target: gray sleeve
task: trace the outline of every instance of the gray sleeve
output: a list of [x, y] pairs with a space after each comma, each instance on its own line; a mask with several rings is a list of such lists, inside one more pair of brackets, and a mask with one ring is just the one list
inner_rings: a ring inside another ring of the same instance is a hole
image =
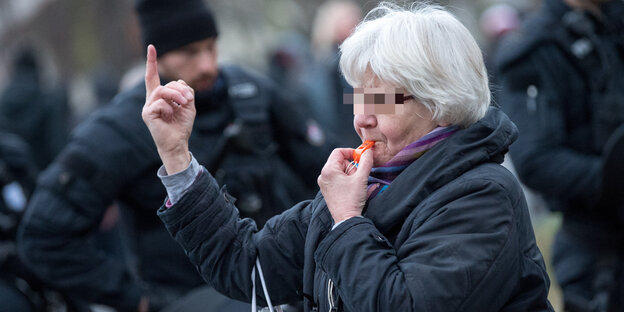
[[163, 164], [159, 169], [157, 173], [158, 176], [165, 187], [171, 204], [175, 204], [192, 184], [197, 176], [201, 171], [201, 167], [191, 152], [191, 161], [188, 167], [182, 171], [172, 175], [168, 175]]

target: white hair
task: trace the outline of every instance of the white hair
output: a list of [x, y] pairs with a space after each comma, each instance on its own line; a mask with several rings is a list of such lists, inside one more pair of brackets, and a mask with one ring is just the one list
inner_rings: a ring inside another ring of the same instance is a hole
[[391, 3], [383, 2], [369, 13], [340, 47], [341, 52], [340, 67], [347, 82], [354, 87], [371, 87], [376, 79], [403, 88], [433, 113], [433, 120], [459, 126], [466, 127], [476, 122], [484, 116], [490, 104], [490, 93], [487, 74], [480, 49], [471, 34], [454, 16], [437, 5], [425, 4], [413, 5], [408, 10]]

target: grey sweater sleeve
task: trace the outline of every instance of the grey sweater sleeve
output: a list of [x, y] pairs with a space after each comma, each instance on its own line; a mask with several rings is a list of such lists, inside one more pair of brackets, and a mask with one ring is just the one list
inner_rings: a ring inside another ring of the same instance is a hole
[[191, 161], [188, 167], [182, 171], [168, 176], [163, 164], [158, 170], [157, 174], [166, 189], [170, 203], [175, 204], [192, 184], [197, 176], [201, 171], [201, 167], [198, 162], [191, 153]]

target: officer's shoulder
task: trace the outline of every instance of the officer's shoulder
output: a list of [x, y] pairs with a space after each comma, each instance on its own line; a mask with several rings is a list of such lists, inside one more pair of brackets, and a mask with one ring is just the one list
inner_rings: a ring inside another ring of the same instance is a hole
[[220, 69], [224, 74], [228, 81], [228, 85], [230, 86], [247, 83], [251, 83], [256, 85], [261, 88], [265, 88], [274, 89], [276, 85], [269, 77], [253, 69], [247, 68], [243, 68], [239, 66], [231, 64], [221, 64]]
[[504, 71], [505, 69], [525, 60], [537, 50], [547, 46], [556, 41], [554, 28], [558, 27], [558, 21], [550, 16], [538, 13], [530, 16], [524, 21], [521, 28], [507, 35], [502, 39], [495, 57], [495, 62], [496, 68], [500, 71]]
[[131, 107], [136, 108], [137, 107], [142, 108], [145, 101], [145, 93], [146, 95], [145, 85], [142, 80], [132, 87], [117, 94], [112, 100], [110, 104], [111, 107], [116, 107], [112, 110], [119, 109], [123, 109], [116, 106], [120, 106], [127, 109]]
[[80, 137], [89, 136], [106, 131], [114, 131], [131, 133], [137, 131], [142, 131], [145, 127], [142, 120], [141, 112], [145, 99], [145, 88], [142, 82], [133, 87], [120, 93], [112, 99], [112, 101], [104, 106], [97, 109], [88, 116], [85, 120], [80, 123], [72, 133], [72, 137], [76, 136]]
[[140, 119], [142, 109], [145, 102], [145, 87], [143, 82], [141, 82], [129, 89], [121, 92], [114, 97], [109, 104], [105, 106], [94, 115], [100, 118], [111, 118], [121, 122], [134, 122], [138, 119]]

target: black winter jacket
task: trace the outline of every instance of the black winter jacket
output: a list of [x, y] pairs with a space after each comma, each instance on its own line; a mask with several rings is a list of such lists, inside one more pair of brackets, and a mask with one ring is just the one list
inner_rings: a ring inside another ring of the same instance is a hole
[[[202, 280], [181, 249], [170, 237], [155, 213], [166, 193], [155, 172], [162, 163], [150, 134], [141, 117], [141, 111], [145, 101], [145, 87], [142, 83], [135, 88], [117, 96], [112, 104], [95, 113], [73, 132], [71, 141], [56, 160], [40, 177], [38, 186], [22, 223], [19, 235], [19, 249], [23, 259], [37, 275], [46, 281], [76, 297], [112, 306], [121, 311], [136, 311], [140, 296], [156, 292], [153, 298], [167, 302], [201, 284]], [[294, 107], [280, 96], [276, 87], [266, 79], [242, 71], [234, 67], [225, 67], [221, 70], [228, 73], [204, 100], [197, 99], [197, 116], [189, 145], [196, 158], [206, 162], [214, 162], [216, 147], [223, 136], [224, 129], [236, 119], [232, 98], [234, 93], [245, 99], [237, 101], [237, 105], [247, 105], [252, 112], [250, 119], [257, 120], [256, 134], [264, 130], [266, 142], [255, 142], [259, 147], [271, 146], [274, 153], [264, 153], [268, 158], [230, 144], [218, 167], [227, 171], [235, 165], [244, 166], [240, 171], [251, 173], [269, 168], [279, 172], [310, 172], [315, 178], [330, 150], [324, 152], [309, 144], [306, 138], [305, 122], [293, 111]], [[107, 255], [97, 248], [92, 239], [107, 207], [115, 202], [129, 212], [135, 234], [125, 238], [138, 257], [138, 278], [122, 260]], [[252, 104], [257, 97], [263, 99], [264, 107]], [[274, 211], [264, 211], [270, 216], [282, 212], [277, 205]], [[285, 198], [291, 205], [305, 198]], [[232, 76], [244, 81], [234, 86]], [[268, 117], [268, 124], [260, 121]], [[248, 181], [235, 181], [237, 185]]]
[[622, 226], [608, 224], [616, 220], [609, 211], [599, 211], [596, 206], [601, 195], [602, 173], [602, 155], [605, 143], [616, 128], [624, 122], [624, 26], [624, 5], [615, 1], [603, 7], [605, 14], [602, 22], [597, 21], [594, 17], [574, 11], [560, 0], [546, 0], [540, 10], [528, 18], [520, 31], [511, 35], [502, 43], [496, 60], [498, 79], [501, 83], [501, 91], [498, 96], [501, 106], [519, 128], [520, 134], [518, 140], [509, 150], [520, 179], [527, 185], [544, 195], [552, 209], [563, 211], [566, 225], [593, 244], [596, 229], [611, 227], [599, 240], [610, 239], [614, 230]]
[[542, 256], [536, 245], [523, 193], [516, 179], [500, 165], [504, 154], [517, 135], [517, 129], [499, 109], [491, 108], [485, 118], [466, 129], [461, 130], [438, 144], [403, 171], [386, 190], [368, 203], [363, 218], [351, 218], [332, 230], [332, 218], [320, 193], [314, 200], [302, 202], [270, 220], [260, 231], [250, 219], [240, 219], [231, 197], [218, 186], [207, 171], [203, 171], [178, 203], [169, 208], [161, 207], [158, 214], [171, 234], [183, 247], [206, 281], [224, 294], [249, 302], [251, 297], [251, 273], [255, 260], [259, 258], [273, 304], [305, 298], [306, 311], [329, 311], [328, 286], [333, 283], [332, 299], [345, 311], [553, 311], [547, 299], [549, 282]]

